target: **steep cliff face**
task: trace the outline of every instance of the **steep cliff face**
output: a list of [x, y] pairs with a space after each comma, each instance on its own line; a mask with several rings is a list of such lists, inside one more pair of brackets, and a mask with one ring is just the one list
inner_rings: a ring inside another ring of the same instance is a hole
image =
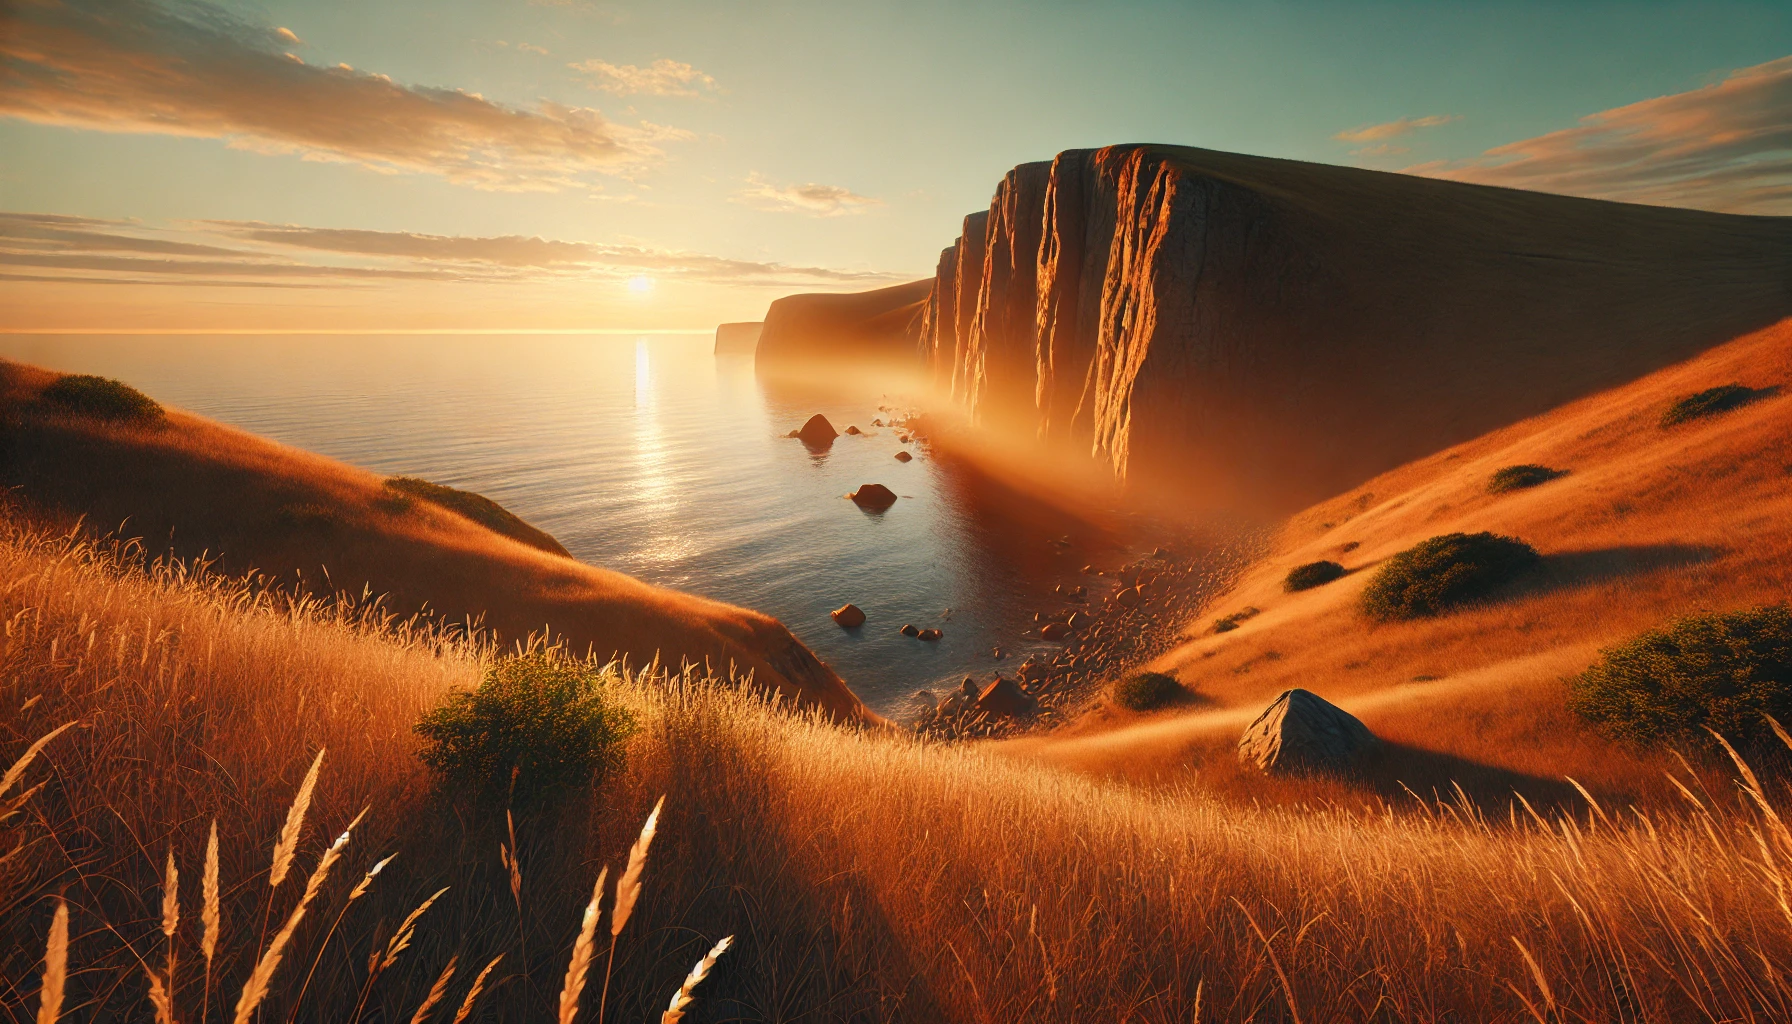
[[1393, 465], [1656, 369], [1792, 313], [1792, 219], [1740, 217], [1504, 190], [1393, 174], [1170, 147], [1124, 146], [1062, 153], [1050, 163], [1018, 166], [941, 260], [919, 349], [939, 383], [981, 423], [1021, 429], [1090, 454], [1123, 478], [1177, 481], [1221, 501], [1284, 505], [1344, 489]]

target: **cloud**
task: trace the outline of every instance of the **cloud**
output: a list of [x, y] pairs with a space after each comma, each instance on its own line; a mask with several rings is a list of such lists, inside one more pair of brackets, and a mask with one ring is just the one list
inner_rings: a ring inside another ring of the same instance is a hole
[[273, 224], [251, 221], [205, 221], [164, 228], [128, 221], [31, 213], [0, 213], [0, 265], [42, 271], [44, 280], [127, 283], [151, 280], [228, 285], [350, 285], [402, 280], [497, 284], [549, 280], [573, 281], [622, 277], [644, 273], [715, 283], [772, 286], [871, 285], [899, 279], [900, 275], [742, 260], [685, 251], [518, 236], [462, 236]]
[[1720, 82], [1585, 116], [1575, 127], [1496, 147], [1471, 160], [1433, 162], [1409, 168], [1407, 172], [1509, 187], [1661, 205], [1684, 206], [1739, 213], [1792, 214], [1792, 60], [1791, 56], [1732, 72]]
[[303, 45], [303, 41], [294, 31], [289, 28], [283, 27], [275, 28], [275, 35], [285, 42], [296, 45]]
[[380, 171], [436, 174], [460, 184], [491, 190], [551, 190], [587, 186], [586, 175], [624, 171], [662, 158], [660, 144], [689, 134], [654, 125], [625, 126], [608, 121], [598, 110], [543, 101], [531, 108], [504, 105], [461, 90], [397, 85], [385, 75], [308, 64], [287, 50], [296, 37], [291, 31], [250, 25], [218, 7], [195, 0], [172, 9], [148, 0], [15, 0], [0, 6], [0, 116], [86, 129], [224, 139], [233, 148], [360, 164]]
[[1461, 115], [1433, 115], [1415, 118], [1403, 117], [1390, 122], [1368, 125], [1335, 133], [1333, 139], [1353, 144], [1365, 144], [1383, 142], [1409, 134], [1415, 130], [1441, 126], [1461, 119]]
[[819, 216], [834, 216], [860, 213], [874, 207], [883, 205], [882, 200], [857, 194], [841, 186], [812, 183], [779, 186], [771, 183], [756, 173], [747, 178], [748, 187], [737, 192], [734, 201], [762, 209], [783, 212], [799, 212]]
[[633, 65], [616, 65], [595, 58], [567, 65], [585, 77], [592, 88], [620, 96], [641, 94], [662, 96], [695, 97], [717, 88], [713, 77], [688, 64], [667, 59], [658, 59], [646, 68]]
[[548, 55], [549, 51], [544, 47], [524, 42], [519, 42], [516, 46], [517, 50], [544, 56]]

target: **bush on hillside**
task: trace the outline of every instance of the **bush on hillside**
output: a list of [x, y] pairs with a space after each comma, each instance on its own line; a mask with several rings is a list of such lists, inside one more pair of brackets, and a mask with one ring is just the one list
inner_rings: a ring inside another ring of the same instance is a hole
[[[495, 532], [548, 552], [571, 557], [565, 548], [549, 534], [531, 525], [493, 500], [477, 493], [454, 488], [413, 477], [390, 477], [384, 483], [385, 488], [395, 496], [405, 496], [422, 499], [454, 512]], [[402, 511], [401, 507], [389, 504], [387, 511]]]
[[1114, 700], [1119, 706], [1135, 711], [1149, 711], [1163, 707], [1186, 697], [1188, 693], [1174, 677], [1164, 673], [1152, 672], [1142, 672], [1118, 682], [1114, 688]]
[[1284, 590], [1290, 593], [1314, 588], [1331, 582], [1344, 576], [1347, 572], [1340, 563], [1327, 560], [1322, 560], [1298, 566], [1288, 572], [1284, 581]]
[[1771, 394], [1773, 389], [1751, 389], [1736, 382], [1709, 389], [1678, 399], [1664, 413], [1660, 421], [1663, 428], [1669, 427], [1691, 420], [1733, 410]]
[[1490, 493], [1502, 493], [1535, 487], [1566, 475], [1566, 471], [1535, 464], [1523, 464], [1503, 467], [1495, 472], [1489, 480], [1487, 488]]
[[576, 789], [600, 783], [624, 764], [624, 741], [635, 729], [631, 714], [605, 697], [602, 671], [540, 652], [503, 659], [490, 668], [476, 690], [455, 692], [414, 727], [425, 742], [419, 757], [437, 773], [444, 788], [496, 805], [509, 800], [522, 808]]
[[1601, 661], [1571, 681], [1570, 707], [1614, 736], [1646, 743], [1668, 741], [1710, 742], [1707, 726], [1739, 746], [1773, 741], [1766, 714], [1792, 727], [1792, 614], [1784, 605], [1691, 616], [1601, 652]]
[[1540, 564], [1538, 553], [1523, 541], [1486, 532], [1475, 534], [1454, 533], [1431, 538], [1386, 560], [1363, 592], [1364, 609], [1371, 617], [1384, 620], [1407, 619], [1438, 614], [1461, 604], [1486, 597]]
[[1259, 614], [1260, 610], [1251, 605], [1246, 608], [1215, 620], [1213, 627], [1213, 633], [1223, 633], [1237, 629], [1241, 623]]
[[134, 388], [119, 381], [92, 375], [67, 375], [57, 379], [43, 389], [39, 396], [44, 402], [69, 412], [97, 419], [125, 422], [153, 422], [163, 417], [164, 411], [158, 403]]

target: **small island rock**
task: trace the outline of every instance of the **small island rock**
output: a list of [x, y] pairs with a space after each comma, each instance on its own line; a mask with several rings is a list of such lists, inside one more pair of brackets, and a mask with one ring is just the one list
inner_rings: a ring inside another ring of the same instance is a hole
[[818, 413], [811, 417], [797, 433], [797, 436], [807, 444], [814, 446], [823, 446], [832, 442], [838, 435], [832, 425], [823, 415]]
[[884, 485], [872, 483], [863, 485], [849, 496], [851, 500], [862, 508], [876, 510], [886, 509], [893, 505], [897, 499], [897, 495]]
[[904, 450], [896, 453], [894, 457], [901, 462], [908, 462], [912, 460], [913, 456], [908, 451]]
[[848, 603], [831, 613], [831, 617], [837, 624], [845, 628], [855, 628], [863, 625], [866, 620], [866, 614], [854, 604]]

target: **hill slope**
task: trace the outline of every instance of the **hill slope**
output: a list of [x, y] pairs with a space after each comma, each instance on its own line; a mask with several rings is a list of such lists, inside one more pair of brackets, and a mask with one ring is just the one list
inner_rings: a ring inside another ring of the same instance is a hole
[[[1410, 746], [1500, 770], [1628, 788], [1643, 765], [1593, 735], [1564, 711], [1562, 679], [1589, 666], [1599, 649], [1696, 610], [1723, 610], [1785, 602], [1792, 587], [1792, 325], [1792, 319], [1732, 341], [1690, 361], [1410, 463], [1290, 518], [1264, 560], [1189, 626], [1187, 642], [1151, 667], [1174, 673], [1207, 704], [1201, 711], [1141, 721], [1100, 717], [1084, 723], [1088, 734], [1034, 745], [1045, 755], [1091, 765], [1176, 765], [1227, 751], [1247, 722], [1281, 690], [1298, 685], [1341, 703], [1381, 735]], [[1484, 530], [1523, 538], [1545, 556], [1542, 579], [1489, 603], [1429, 620], [1373, 623], [1359, 609], [1362, 589], [1381, 561], [1434, 535]], [[1680, 397], [1735, 382], [1767, 392], [1740, 409], [1663, 427], [1662, 414]], [[1350, 574], [1311, 591], [1284, 593], [1282, 579], [1293, 566], [1324, 559], [1340, 562]], [[1527, 464], [1545, 465], [1566, 475], [1528, 489], [1493, 494], [1488, 480], [1499, 468]], [[1213, 632], [1213, 620], [1253, 606], [1261, 611], [1228, 632]]]
[[559, 545], [523, 523], [507, 537], [410, 485], [391, 486], [376, 475], [174, 410], [154, 426], [111, 423], [47, 410], [36, 396], [56, 375], [15, 364], [1, 364], [6, 437], [0, 479], [27, 503], [142, 537], [153, 551], [165, 543], [180, 555], [210, 554], [228, 571], [256, 570], [307, 582], [312, 590], [384, 593], [401, 615], [424, 608], [449, 621], [480, 620], [508, 641], [545, 629], [563, 636], [575, 649], [628, 656], [638, 665], [658, 656], [673, 666], [688, 661], [726, 675], [731, 668], [792, 699], [852, 720], [874, 718], [834, 673], [774, 619], [756, 612], [661, 588], [554, 553]]

